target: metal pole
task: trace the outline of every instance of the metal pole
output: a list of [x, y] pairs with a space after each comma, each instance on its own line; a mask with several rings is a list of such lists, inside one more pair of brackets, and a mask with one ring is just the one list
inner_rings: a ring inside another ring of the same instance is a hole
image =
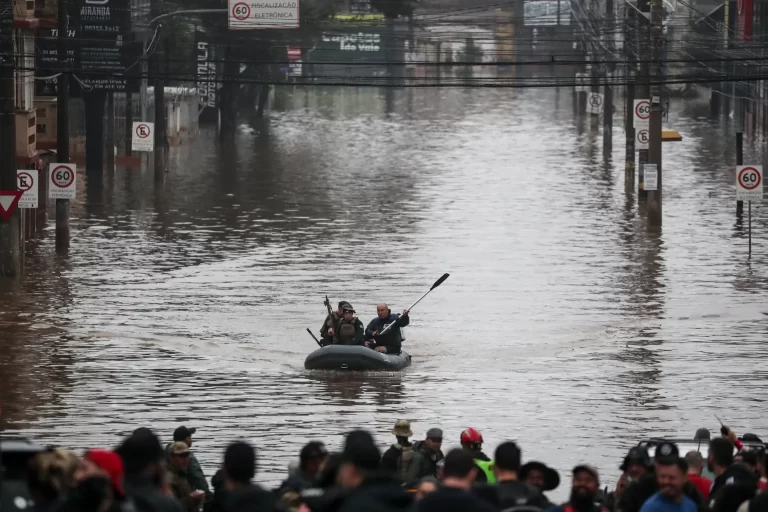
[[634, 29], [636, 17], [634, 8], [629, 8], [627, 14], [627, 19], [625, 33], [624, 48], [626, 53], [627, 61], [626, 112], [625, 128], [626, 140], [625, 161], [625, 191], [630, 194], [634, 191], [635, 175], [635, 140], [634, 117], [635, 81], [636, 66], [635, 61], [634, 50], [629, 43], [635, 39], [627, 36], [634, 33]]
[[[59, 0], [58, 5], [58, 60], [64, 71], [58, 78], [57, 101], [57, 161], [63, 163], [69, 163], [70, 159], [69, 148], [69, 63], [67, 47], [68, 25], [67, 4], [66, 0]], [[69, 199], [56, 199], [56, 250], [61, 253], [67, 252], [70, 245]]]
[[140, 99], [141, 121], [148, 121], [147, 117], [148, 113], [147, 101], [148, 97], [148, 77], [147, 47], [148, 43], [147, 39], [148, 33], [145, 29], [142, 36], [142, 52], [141, 71], [142, 79], [141, 77]]
[[662, 86], [662, 78], [663, 28], [662, 24], [663, 18], [663, 7], [662, 0], [652, 0], [651, 7], [652, 25], [651, 29], [652, 39], [652, 57], [651, 76], [652, 80], [651, 89], [651, 107], [649, 127], [650, 134], [649, 145], [649, 162], [655, 164], [657, 169], [657, 189], [648, 193], [648, 228], [660, 227], [662, 223], [662, 192], [663, 188], [662, 169], [662, 108], [661, 104]]
[[115, 113], [114, 92], [107, 92], [107, 112], [106, 143], [106, 149], [107, 153], [106, 158], [107, 167], [110, 172], [114, 171], [115, 167]]
[[751, 224], [752, 226], [751, 217], [751, 213], [752, 209], [751, 205], [752, 201], [748, 201], [748, 238], [749, 242], [748, 255], [748, 259], [751, 259], [752, 247], [752, 241]]
[[[641, 62], [640, 69], [640, 80], [636, 99], [645, 99], [650, 101], [650, 72], [649, 67], [650, 53], [649, 44], [650, 40], [649, 27], [649, 21], [646, 15], [636, 15]], [[638, 152], [638, 200], [646, 200], [648, 195], [644, 188], [644, 165], [649, 162], [649, 150], [641, 149]], [[638, 8], [642, 13], [646, 13], [650, 11], [650, 7], [647, 0], [637, 0]]]
[[[743, 165], [743, 132], [736, 132], [736, 165]], [[736, 209], [736, 213], [737, 219], [743, 219], [743, 201], [737, 201]]]

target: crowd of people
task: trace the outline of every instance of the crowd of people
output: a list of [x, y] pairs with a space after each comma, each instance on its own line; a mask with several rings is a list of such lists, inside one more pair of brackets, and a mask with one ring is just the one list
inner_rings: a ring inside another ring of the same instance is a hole
[[408, 420], [398, 420], [391, 431], [396, 441], [382, 454], [370, 432], [358, 430], [347, 433], [341, 451], [330, 454], [322, 441], [310, 441], [301, 449], [297, 466], [290, 468], [288, 478], [270, 491], [256, 484], [257, 452], [250, 444], [238, 440], [227, 447], [210, 487], [193, 450], [194, 428], [178, 427], [172, 441], [163, 447], [156, 433], [144, 427], [136, 430], [113, 450], [91, 449], [79, 457], [69, 451], [53, 448], [41, 451], [29, 460], [25, 479], [29, 501], [14, 499], [16, 509], [51, 512], [249, 512], [254, 511], [339, 512], [494, 512], [768, 512], [768, 486], [765, 446], [754, 434], [739, 438], [724, 426], [720, 436], [712, 438], [706, 429], [700, 429], [695, 436], [706, 455], [697, 450], [682, 454], [675, 442], [657, 441], [652, 457], [644, 443], [631, 448], [620, 464], [621, 475], [614, 489], [601, 488], [600, 471], [588, 463], [576, 465], [570, 472], [570, 489], [565, 503], [552, 503], [546, 494], [560, 486], [559, 472], [540, 461], [524, 461], [521, 446], [509, 440], [498, 445], [491, 458], [482, 451], [484, 439], [478, 430], [468, 427], [459, 437], [461, 447], [442, 453], [443, 431], [435, 427], [428, 429], [423, 439], [415, 440]]

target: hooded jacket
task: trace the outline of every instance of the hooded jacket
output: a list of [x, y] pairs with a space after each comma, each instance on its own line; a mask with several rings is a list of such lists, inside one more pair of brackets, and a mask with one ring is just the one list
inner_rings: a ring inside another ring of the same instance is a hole
[[360, 486], [349, 494], [340, 508], [340, 512], [393, 512], [409, 510], [412, 502], [412, 496], [402, 488], [401, 482], [390, 472], [372, 472], [365, 479]]

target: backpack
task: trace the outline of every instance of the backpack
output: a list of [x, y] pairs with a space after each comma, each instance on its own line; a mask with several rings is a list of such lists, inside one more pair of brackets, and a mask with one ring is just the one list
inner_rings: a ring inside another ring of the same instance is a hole
[[398, 475], [403, 482], [405, 482], [407, 478], [409, 468], [414, 458], [414, 445], [404, 447], [398, 444], [394, 444], [393, 447], [401, 452], [398, 458], [397, 471]]

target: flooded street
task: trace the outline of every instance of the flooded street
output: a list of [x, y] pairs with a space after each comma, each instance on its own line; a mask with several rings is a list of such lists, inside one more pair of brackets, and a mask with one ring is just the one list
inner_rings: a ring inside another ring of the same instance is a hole
[[[563, 472], [582, 460], [596, 463], [612, 486], [625, 450], [642, 437], [666, 435], [689, 436], [700, 426], [716, 430], [715, 412], [737, 430], [768, 434], [763, 401], [768, 392], [766, 290], [768, 283], [768, 214], [753, 206], [753, 259], [747, 262], [747, 234], [735, 228], [734, 137], [708, 118], [706, 104], [674, 102], [667, 125], [683, 133], [684, 141], [664, 144], [664, 230], [649, 234], [635, 197], [624, 192], [623, 98], [617, 105], [612, 151], [604, 152], [602, 130], [574, 117], [570, 90], [407, 89], [393, 92], [391, 113], [380, 89], [301, 89], [279, 91], [266, 134], [243, 125], [235, 142], [219, 146], [214, 132], [204, 132], [190, 144], [173, 150], [164, 186], [156, 188], [151, 171], [119, 169], [101, 183], [82, 186], [72, 210], [72, 249], [67, 259], [55, 255], [52, 220], [44, 236], [27, 247], [27, 278], [0, 290], [0, 369], [5, 427], [39, 439], [75, 448], [114, 444], [137, 426], [152, 426], [166, 442], [177, 425], [196, 426], [195, 449], [210, 478], [228, 441], [242, 436], [259, 446], [261, 481], [275, 483], [306, 440], [323, 439], [337, 449], [346, 430], [372, 428], [383, 446], [396, 419], [409, 418], [419, 438], [433, 425], [446, 430], [444, 448], [458, 445], [459, 431], [472, 425], [483, 433], [489, 453], [503, 439], [520, 440], [526, 457], [546, 460]], [[397, 311], [413, 302], [445, 271], [452, 277], [414, 310], [405, 345], [415, 363], [401, 374], [337, 375], [304, 371], [303, 360], [316, 346], [304, 329], [318, 330], [325, 316], [323, 298], [350, 300], [365, 324], [375, 315], [375, 303], [384, 301]], [[745, 139], [745, 163], [755, 163], [753, 141]]]

